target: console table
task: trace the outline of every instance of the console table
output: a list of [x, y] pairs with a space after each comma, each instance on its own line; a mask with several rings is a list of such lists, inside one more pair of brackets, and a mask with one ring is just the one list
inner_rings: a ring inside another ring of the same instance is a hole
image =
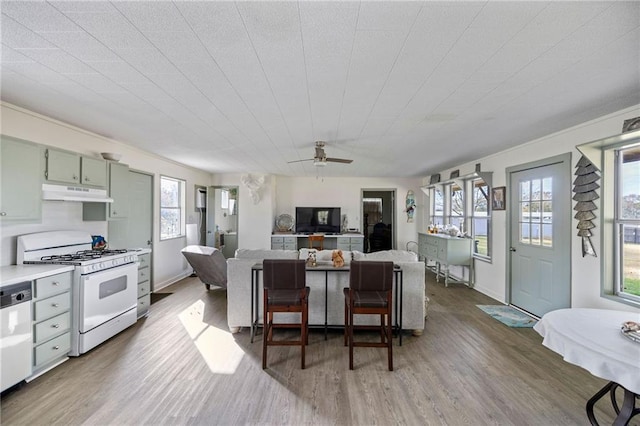
[[[469, 273], [468, 280], [464, 281], [469, 287], [473, 287], [474, 273], [474, 267], [472, 247], [473, 240], [468, 238], [453, 237], [445, 234], [438, 234], [418, 233], [418, 253], [426, 259], [436, 262], [436, 266], [435, 270], [437, 283], [439, 280], [439, 276], [444, 276], [445, 282], [445, 286], [448, 286], [450, 276], [449, 267], [453, 265], [465, 266], [469, 268]], [[445, 268], [441, 272], [441, 266]]]
[[[640, 395], [640, 344], [631, 341], [621, 334], [621, 324], [626, 321], [640, 322], [640, 314], [613, 310], [575, 308], [552, 311], [544, 315], [534, 328], [543, 338], [543, 345], [563, 356], [564, 360], [585, 369], [595, 376], [610, 381], [588, 401], [586, 406], [587, 416], [592, 425], [598, 425], [594, 412], [594, 404], [609, 392], [612, 404], [617, 414], [614, 425], [626, 425], [632, 417], [640, 413], [640, 408], [635, 408], [635, 401]], [[625, 390], [622, 408], [618, 406], [615, 397], [615, 391], [619, 387]]]
[[[363, 251], [364, 243], [364, 235], [360, 234], [324, 234], [324, 247], [327, 249], [339, 249], [345, 251]], [[295, 250], [308, 247], [308, 234], [273, 234], [271, 237], [271, 250], [281, 249], [290, 250]]]
[[[260, 304], [259, 283], [259, 277], [260, 273], [263, 269], [263, 264], [260, 262], [252, 266], [251, 287], [252, 285], [251, 312], [251, 329], [250, 340], [252, 344], [257, 329], [259, 325], [259, 308]], [[399, 346], [402, 346], [402, 314], [403, 292], [403, 271], [399, 265], [394, 265], [394, 282], [395, 286], [394, 307], [394, 328], [399, 338]], [[306, 272], [324, 272], [325, 276], [324, 285], [324, 324], [319, 326], [324, 326], [325, 336], [325, 340], [327, 340], [328, 329], [329, 325], [327, 320], [328, 304], [328, 299], [327, 295], [328, 289], [328, 275], [330, 272], [339, 273], [350, 272], [349, 264], [338, 268], [329, 263], [318, 263], [316, 267], [306, 266]]]

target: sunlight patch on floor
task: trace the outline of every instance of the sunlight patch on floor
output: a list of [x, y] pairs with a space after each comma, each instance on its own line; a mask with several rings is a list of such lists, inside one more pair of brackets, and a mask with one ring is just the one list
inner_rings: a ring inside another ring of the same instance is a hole
[[226, 374], [234, 374], [244, 355], [243, 351], [236, 343], [231, 333], [222, 330], [208, 324], [203, 321], [205, 304], [202, 300], [198, 300], [178, 315], [179, 319], [210, 369], [213, 373]]

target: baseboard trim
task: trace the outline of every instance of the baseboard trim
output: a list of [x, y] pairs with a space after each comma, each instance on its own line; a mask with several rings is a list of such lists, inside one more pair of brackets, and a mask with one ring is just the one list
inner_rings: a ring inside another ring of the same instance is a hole
[[153, 292], [155, 292], [167, 287], [181, 280], [190, 276], [193, 271], [191, 270], [184, 270], [178, 275], [161, 282], [155, 282], [153, 288]]

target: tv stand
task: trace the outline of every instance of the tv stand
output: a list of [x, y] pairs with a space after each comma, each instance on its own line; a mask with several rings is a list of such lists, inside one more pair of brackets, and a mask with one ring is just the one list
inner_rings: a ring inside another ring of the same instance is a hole
[[[338, 234], [325, 233], [324, 249], [338, 249], [346, 251], [363, 251], [363, 246], [364, 236], [361, 234], [350, 233]], [[314, 233], [305, 233], [303, 234], [273, 234], [271, 237], [271, 249], [277, 249], [296, 250], [309, 247], [308, 236]]]

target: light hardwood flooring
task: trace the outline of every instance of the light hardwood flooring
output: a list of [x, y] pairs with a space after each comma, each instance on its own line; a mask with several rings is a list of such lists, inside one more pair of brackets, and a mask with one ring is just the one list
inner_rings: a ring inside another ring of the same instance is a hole
[[[149, 317], [81, 357], [73, 358], [24, 386], [3, 396], [1, 403], [2, 425], [60, 425], [185, 424], [222, 425], [242, 424], [437, 425], [588, 425], [584, 404], [605, 382], [574, 366], [541, 345], [541, 337], [532, 329], [507, 328], [474, 306], [498, 302], [462, 285], [436, 283], [427, 271], [427, 293], [431, 300], [424, 335], [417, 337], [404, 334], [402, 347], [394, 345], [394, 372], [387, 371], [386, 350], [375, 348], [355, 348], [355, 371], [348, 371], [348, 354], [339, 331], [330, 332], [328, 342], [320, 331], [312, 331], [307, 352], [307, 370], [299, 369], [299, 347], [270, 347], [268, 370], [261, 370], [261, 340], [250, 343], [248, 329], [231, 336], [226, 326], [226, 292], [218, 289], [207, 292], [197, 278], [187, 278], [163, 290], [174, 293], [152, 305]], [[595, 410], [604, 425], [613, 421], [613, 409], [601, 401]]]

